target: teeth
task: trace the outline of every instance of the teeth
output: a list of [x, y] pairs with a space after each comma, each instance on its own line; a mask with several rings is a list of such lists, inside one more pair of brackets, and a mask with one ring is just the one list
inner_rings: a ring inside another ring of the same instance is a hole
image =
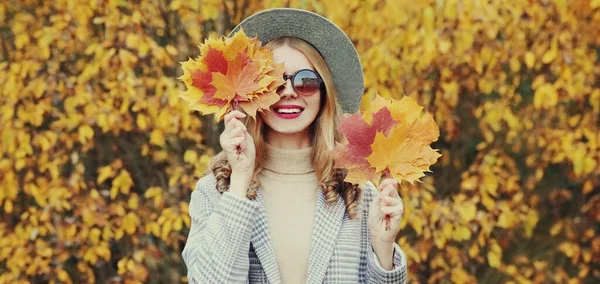
[[295, 109], [277, 109], [277, 112], [280, 113], [284, 113], [288, 114], [293, 113], [297, 113], [301, 112], [301, 110], [297, 108], [293, 108]]

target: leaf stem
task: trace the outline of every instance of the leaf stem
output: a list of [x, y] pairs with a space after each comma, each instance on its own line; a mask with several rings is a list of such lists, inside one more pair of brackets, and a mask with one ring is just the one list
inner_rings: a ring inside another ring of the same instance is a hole
[[[385, 216], [386, 224], [385, 230], [387, 231], [391, 229], [391, 225], [390, 216], [387, 215]], [[390, 178], [391, 175], [390, 172], [389, 168], [386, 168], [384, 171], [386, 178]]]
[[[233, 111], [238, 110], [238, 102], [235, 98], [231, 103], [232, 109]], [[242, 151], [242, 150], [240, 146], [237, 146], [236, 151], [237, 151], [238, 161]]]

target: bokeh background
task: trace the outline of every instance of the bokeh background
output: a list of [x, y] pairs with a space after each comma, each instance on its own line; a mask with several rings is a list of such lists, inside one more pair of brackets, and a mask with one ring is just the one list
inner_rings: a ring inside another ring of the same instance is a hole
[[295, 7], [320, 12], [342, 28], [357, 46], [366, 77], [366, 103], [377, 93], [387, 97], [412, 96], [434, 116], [441, 130], [440, 140], [433, 145], [444, 155], [419, 185], [404, 184], [400, 190], [406, 209], [398, 242], [408, 255], [410, 279], [416, 283], [596, 283], [600, 282], [600, 0], [470, 0], [366, 0], [362, 1], [274, 0], [156, 0], [152, 1], [92, 0], [9, 0], [0, 2], [0, 283], [186, 283], [186, 269], [180, 255], [189, 229], [188, 203], [192, 189], [218, 148], [219, 124], [188, 109], [179, 95], [182, 91], [180, 62], [199, 55], [197, 45], [207, 37], [226, 34], [245, 17], [269, 7]]

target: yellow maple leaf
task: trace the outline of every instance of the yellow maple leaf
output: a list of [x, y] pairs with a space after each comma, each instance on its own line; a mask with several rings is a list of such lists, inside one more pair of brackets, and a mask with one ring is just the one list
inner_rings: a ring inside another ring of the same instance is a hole
[[119, 174], [113, 181], [110, 194], [111, 198], [112, 199], [116, 198], [119, 192], [124, 194], [128, 194], [130, 189], [133, 185], [133, 181], [130, 176], [128, 172], [125, 170], [121, 170]]
[[514, 212], [510, 211], [503, 211], [498, 218], [498, 221], [497, 226], [503, 228], [508, 229], [513, 227], [517, 222], [517, 217]]
[[101, 167], [98, 171], [97, 183], [99, 184], [103, 183], [106, 179], [113, 177], [114, 177], [115, 174], [111, 166], [109, 165], [107, 166]]
[[409, 133], [407, 125], [403, 123], [391, 129], [387, 137], [382, 133], [377, 133], [374, 141], [371, 146], [372, 150], [372, 154], [367, 159], [370, 165], [375, 168], [377, 172], [382, 172], [387, 169], [391, 172], [389, 177], [406, 180], [412, 184], [421, 177], [424, 176], [424, 172], [429, 171], [429, 166], [437, 161], [441, 155], [423, 142], [416, 139], [408, 139]]
[[529, 51], [527, 52], [526, 52], [524, 57], [525, 61], [526, 64], [529, 69], [533, 68], [535, 63], [535, 56], [533, 52]]
[[446, 242], [446, 238], [441, 234], [434, 234], [434, 242], [437, 248], [441, 249], [445, 246]]
[[159, 146], [164, 146], [165, 144], [165, 136], [162, 130], [158, 129], [154, 129], [151, 133], [150, 142], [151, 144]]
[[417, 234], [417, 235], [421, 235], [423, 231], [423, 227], [425, 224], [426, 223], [421, 216], [415, 216], [415, 217], [410, 219], [410, 223], [411, 225], [415, 230]]
[[496, 268], [500, 267], [501, 263], [502, 255], [502, 250], [501, 248], [496, 241], [492, 241], [492, 243], [489, 251], [487, 257], [489, 265]]
[[118, 270], [119, 271], [117, 271], [119, 275], [124, 275], [127, 271], [126, 264], [127, 266], [128, 259], [129, 258], [125, 257], [121, 259], [120, 259], [117, 264]]
[[372, 123], [373, 115], [375, 113], [381, 109], [389, 105], [390, 104], [390, 100], [383, 97], [379, 95], [375, 95], [373, 99], [368, 101], [364, 103], [365, 109], [363, 113], [363, 118], [366, 122], [370, 124]]
[[168, 236], [172, 230], [173, 226], [173, 222], [169, 221], [170, 222], [165, 222], [162, 226], [161, 233], [160, 237], [164, 240], [165, 240], [169, 237]]
[[545, 108], [545, 109], [553, 107], [557, 104], [558, 100], [558, 95], [557, 91], [553, 85], [546, 83], [538, 88], [535, 92], [534, 97], [534, 107], [537, 108]]
[[138, 113], [136, 121], [136, 123], [139, 129], [144, 130], [148, 127], [148, 120], [146, 116], [144, 114]]
[[179, 231], [181, 230], [183, 226], [183, 222], [182, 218], [177, 218], [174, 223], [174, 227], [173, 227], [175, 231]]
[[224, 45], [223, 53], [225, 58], [229, 61], [233, 61], [239, 53], [244, 51], [248, 46], [254, 46], [254, 42], [251, 38], [247, 37], [243, 31], [235, 33], [232, 37], [226, 39]]
[[123, 221], [123, 225], [122, 223], [124, 229], [127, 234], [132, 235], [136, 232], [137, 228], [138, 225], [140, 221], [137, 215], [132, 212], [130, 212], [124, 217]]
[[4, 211], [9, 214], [12, 213], [13, 209], [13, 204], [12, 200], [6, 200], [4, 203]]
[[431, 114], [424, 112], [424, 107], [420, 106], [415, 99], [405, 96], [401, 100], [387, 99], [377, 95], [371, 102], [368, 107], [368, 110], [364, 112], [363, 116], [366, 122], [370, 122], [372, 119], [372, 115], [382, 108], [385, 107], [390, 110], [392, 118], [400, 123], [406, 124], [409, 130], [409, 135], [411, 138], [415, 137], [426, 143], [430, 143], [437, 140], [439, 137], [439, 128], [435, 122]]
[[550, 49], [549, 49], [543, 54], [542, 58], [542, 62], [546, 64], [550, 63], [551, 62], [556, 58], [558, 54], [557, 39], [558, 38], [554, 37], [551, 44]]
[[472, 244], [468, 251], [469, 256], [472, 258], [479, 254], [479, 248], [477, 244], [475, 243], [473, 244]]
[[92, 128], [88, 125], [84, 125], [78, 128], [78, 135], [79, 141], [83, 144], [84, 144], [94, 136], [94, 132]]
[[468, 223], [474, 219], [477, 211], [476, 205], [472, 203], [463, 203], [456, 207], [456, 208], [462, 221], [466, 223]]
[[457, 241], [470, 240], [471, 236], [471, 231], [467, 226], [463, 225], [457, 225], [452, 233], [452, 238]]
[[389, 108], [394, 119], [403, 123], [408, 123], [406, 124], [411, 125], [419, 119], [424, 108], [417, 103], [416, 100], [408, 96], [404, 96], [401, 100], [397, 101], [393, 99]]
[[57, 274], [57, 278], [62, 282], [68, 283], [72, 283], [70, 278], [68, 274], [65, 270], [59, 268]]

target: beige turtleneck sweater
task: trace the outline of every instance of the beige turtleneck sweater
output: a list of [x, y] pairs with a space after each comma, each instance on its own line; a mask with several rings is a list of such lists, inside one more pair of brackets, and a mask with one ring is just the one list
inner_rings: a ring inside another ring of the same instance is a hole
[[267, 144], [267, 148], [263, 168], [258, 178], [261, 184], [261, 191], [264, 201], [268, 218], [268, 222], [282, 283], [305, 283], [307, 274], [310, 250], [316, 207], [318, 181], [314, 169], [311, 156], [313, 148], [308, 148], [295, 150], [276, 148]]

